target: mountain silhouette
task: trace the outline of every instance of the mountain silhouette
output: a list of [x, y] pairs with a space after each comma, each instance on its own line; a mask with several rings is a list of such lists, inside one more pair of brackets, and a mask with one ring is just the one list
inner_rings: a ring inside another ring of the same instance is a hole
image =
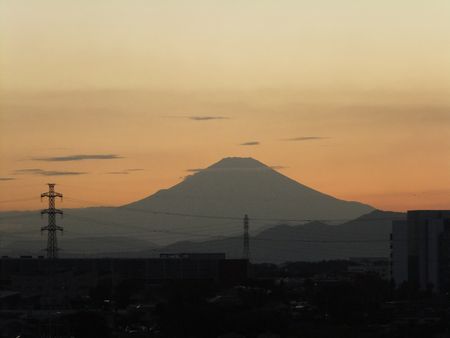
[[[202, 214], [217, 216], [225, 216], [242, 217], [247, 213], [251, 218], [280, 219], [339, 219], [347, 220], [356, 218], [373, 210], [370, 206], [359, 203], [340, 200], [312, 189], [293, 180], [252, 158], [240, 158], [234, 157], [224, 159], [197, 173], [188, 177], [182, 182], [166, 190], [162, 190], [151, 196], [125, 206], [143, 210], [174, 210], [179, 213]], [[259, 224], [255, 224], [253, 229], [261, 228]]]
[[[390, 237], [392, 220], [403, 220], [407, 217], [404, 213], [390, 212], [376, 210], [354, 220], [338, 225], [330, 225], [315, 221], [301, 225], [290, 225], [280, 224], [265, 230], [250, 238], [251, 262], [281, 263], [289, 261], [312, 261], [336, 259], [347, 259], [353, 257], [381, 257], [388, 258], [390, 253]], [[178, 242], [158, 250], [162, 252], [224, 252], [230, 258], [241, 258], [243, 251], [243, 235], [230, 238], [222, 238], [197, 242], [189, 241]], [[148, 251], [140, 254], [146, 256], [152, 253]]]
[[[182, 240], [201, 240], [226, 236], [233, 236], [242, 232], [242, 219], [247, 213], [252, 221], [250, 229], [252, 236], [267, 228], [293, 220], [297, 225], [300, 220], [336, 220], [342, 223], [356, 218], [373, 210], [371, 206], [355, 202], [341, 200], [315, 190], [299, 183], [279, 173], [268, 166], [254, 159], [233, 157], [223, 159], [207, 168], [189, 176], [178, 184], [168, 189], [160, 191], [141, 200], [119, 207], [102, 207], [65, 210], [65, 217], [62, 224], [65, 228], [65, 238], [80, 238], [94, 236], [101, 242], [101, 236], [109, 236], [135, 238], [159, 245], [166, 245]], [[19, 230], [24, 233], [28, 231], [38, 237], [40, 227], [43, 223], [37, 212], [16, 212], [0, 214], [0, 230], [6, 233]], [[124, 251], [128, 250], [129, 241], [125, 241]], [[60, 240], [62, 248], [65, 239]]]

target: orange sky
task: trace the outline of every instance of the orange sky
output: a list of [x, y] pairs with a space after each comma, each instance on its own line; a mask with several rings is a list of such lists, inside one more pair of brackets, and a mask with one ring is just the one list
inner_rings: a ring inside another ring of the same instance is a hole
[[[39, 195], [49, 181], [59, 183], [58, 190], [80, 201], [66, 200], [64, 208], [92, 205], [118, 205], [132, 201], [179, 182], [192, 169], [205, 167], [227, 156], [251, 156], [271, 166], [279, 166], [282, 173], [304, 184], [340, 198], [361, 201], [383, 209], [397, 210], [450, 207], [450, 15], [450, 1], [380, 1], [374, 2], [321, 0], [317, 1], [142, 1], [109, 1], [3, 0], [0, 7], [0, 210], [40, 208]], [[47, 159], [87, 154], [97, 159], [76, 157], [71, 161], [56, 161]]]

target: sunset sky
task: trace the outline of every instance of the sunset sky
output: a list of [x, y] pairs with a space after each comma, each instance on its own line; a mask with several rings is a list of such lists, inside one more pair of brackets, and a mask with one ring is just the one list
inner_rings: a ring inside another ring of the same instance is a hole
[[350, 0], [240, 0], [219, 1], [211, 0], [0, 0], [0, 210], [38, 209], [42, 207], [39, 197], [47, 182], [56, 182], [58, 190], [68, 197], [62, 208], [99, 205], [120, 205], [133, 201], [180, 182], [195, 169], [203, 168], [229, 156], [253, 157], [301, 183], [339, 198], [360, 201], [384, 210], [431, 209], [450, 209], [450, 0], [386, 0], [372, 1]]

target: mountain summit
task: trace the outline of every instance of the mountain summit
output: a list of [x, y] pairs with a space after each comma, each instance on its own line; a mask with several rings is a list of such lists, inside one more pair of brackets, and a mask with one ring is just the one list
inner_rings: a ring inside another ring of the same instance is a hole
[[207, 168], [208, 169], [254, 169], [261, 168], [259, 169], [270, 168], [261, 162], [252, 158], [230, 157], [223, 159], [219, 161]]

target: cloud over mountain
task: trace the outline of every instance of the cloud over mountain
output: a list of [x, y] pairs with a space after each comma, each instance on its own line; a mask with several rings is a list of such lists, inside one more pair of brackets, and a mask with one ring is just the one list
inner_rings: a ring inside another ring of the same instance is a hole
[[190, 169], [186, 169], [186, 172], [196, 173], [201, 171], [205, 169], [201, 168], [192, 168]]

